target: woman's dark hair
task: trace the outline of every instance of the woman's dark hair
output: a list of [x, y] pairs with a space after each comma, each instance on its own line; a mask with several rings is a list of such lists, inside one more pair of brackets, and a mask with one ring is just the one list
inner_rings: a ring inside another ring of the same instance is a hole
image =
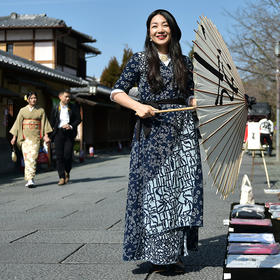
[[148, 70], [147, 74], [148, 78], [148, 81], [153, 93], [156, 93], [161, 90], [163, 86], [163, 82], [162, 78], [160, 74], [160, 60], [158, 55], [158, 51], [154, 43], [150, 39], [150, 24], [153, 17], [157, 15], [162, 15], [167, 21], [171, 31], [171, 39], [169, 45], [169, 54], [173, 65], [174, 81], [177, 86], [182, 93], [187, 92], [187, 81], [188, 77], [187, 72], [186, 63], [182, 54], [181, 46], [179, 42], [181, 37], [181, 31], [174, 17], [171, 13], [167, 11], [162, 9], [158, 9], [151, 13], [148, 18], [146, 23], [147, 31], [145, 43], [145, 48], [147, 59]]
[[37, 97], [38, 97], [36, 92], [33, 92], [31, 91], [27, 93], [26, 96], [28, 100], [32, 95], [35, 95], [37, 99]]

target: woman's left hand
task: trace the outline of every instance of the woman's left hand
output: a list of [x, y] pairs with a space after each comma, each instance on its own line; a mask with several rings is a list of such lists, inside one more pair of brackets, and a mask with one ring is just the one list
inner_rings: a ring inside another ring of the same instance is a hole
[[14, 137], [11, 139], [11, 144], [12, 146], [15, 145], [16, 141], [16, 136], [12, 136]]
[[44, 141], [47, 143], [49, 143], [51, 141], [49, 137], [47, 136], [49, 135], [45, 135], [44, 137]]
[[190, 106], [195, 107], [197, 106], [196, 98], [192, 97], [191, 99], [190, 97], [189, 104]]

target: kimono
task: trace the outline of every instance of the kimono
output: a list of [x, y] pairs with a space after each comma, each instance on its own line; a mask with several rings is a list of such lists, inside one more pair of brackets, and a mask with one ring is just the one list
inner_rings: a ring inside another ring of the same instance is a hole
[[[159, 265], [176, 263], [182, 255], [187, 255], [187, 250], [197, 250], [198, 240], [198, 228], [203, 225], [203, 195], [201, 161], [197, 132], [192, 113], [187, 111], [156, 114], [154, 118], [138, 119], [136, 123], [132, 144], [125, 221], [123, 252], [124, 261], [137, 260], [146, 260]], [[192, 64], [188, 57], [184, 57], [188, 74], [188, 85], [187, 94], [182, 94], [174, 82], [172, 60], [167, 66], [160, 61], [160, 71], [165, 87], [158, 93], [152, 93], [147, 80], [147, 65], [144, 51], [133, 55], [114, 87], [128, 93], [131, 88], [138, 84], [139, 98], [141, 103], [150, 104], [160, 109], [178, 108], [186, 106], [188, 96], [192, 94], [193, 85], [192, 72]], [[184, 100], [184, 105], [176, 100]]]
[[25, 167], [25, 180], [29, 180], [35, 177], [36, 167], [37, 160], [40, 146], [40, 142], [42, 138], [46, 133], [50, 133], [52, 130], [43, 108], [33, 107], [31, 112], [28, 105], [19, 110], [18, 116], [13, 126], [10, 131], [11, 135], [17, 136], [17, 144], [22, 151], [24, 159]]

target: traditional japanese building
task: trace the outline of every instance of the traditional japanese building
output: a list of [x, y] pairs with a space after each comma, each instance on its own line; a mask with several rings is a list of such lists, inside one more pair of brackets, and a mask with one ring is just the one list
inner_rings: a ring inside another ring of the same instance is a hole
[[[90, 44], [95, 43], [95, 39], [70, 27], [62, 20], [48, 17], [44, 14], [34, 15], [23, 15], [12, 13], [8, 16], [0, 17], [0, 139], [0, 152], [1, 156], [0, 167], [0, 174], [13, 165], [10, 159], [10, 151], [9, 142], [10, 136], [9, 131], [20, 108], [26, 105], [23, 96], [29, 91], [36, 91], [39, 98], [38, 102], [46, 111], [49, 117], [52, 108], [58, 101], [57, 95], [60, 90], [73, 88], [81, 89], [80, 95], [76, 90], [76, 100], [80, 105], [84, 121], [79, 130], [79, 136], [83, 147], [103, 145], [107, 143], [129, 140], [131, 134], [129, 130], [131, 128], [129, 118], [130, 112], [111, 102], [108, 93], [110, 89], [102, 90], [94, 84], [96, 90], [93, 94], [84, 90], [89, 88], [93, 81], [86, 76], [86, 55], [96, 56], [102, 53]], [[6, 162], [2, 169], [1, 162]], [[124, 127], [129, 129], [124, 131]]]
[[0, 49], [14, 55], [30, 60], [34, 61], [50, 68], [59, 70], [81, 78], [86, 78], [86, 54], [97, 55], [102, 53], [97, 49], [85, 43], [93, 43], [97, 41], [90, 36], [77, 31], [70, 27], [62, 20], [49, 17], [45, 14], [33, 15], [22, 15], [12, 12], [10, 16], [0, 17]]

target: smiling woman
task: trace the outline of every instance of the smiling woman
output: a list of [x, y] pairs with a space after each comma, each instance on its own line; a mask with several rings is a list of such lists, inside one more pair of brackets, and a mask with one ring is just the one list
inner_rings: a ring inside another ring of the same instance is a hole
[[150, 39], [156, 46], [159, 52], [163, 54], [168, 54], [168, 46], [171, 39], [171, 31], [167, 21], [162, 15], [159, 14], [155, 16], [152, 19], [150, 26]]
[[[145, 43], [145, 51], [134, 54], [126, 66], [120, 78], [116, 83], [111, 95], [112, 100], [135, 111], [138, 116], [132, 145], [126, 214], [123, 257], [125, 261], [134, 260], [147, 260], [156, 265], [160, 265], [160, 270], [173, 267], [181, 261], [181, 257], [187, 254], [187, 250], [196, 250], [198, 242], [198, 227], [203, 225], [202, 212], [203, 207], [202, 198], [202, 175], [200, 154], [197, 135], [192, 113], [188, 111], [174, 112], [155, 116], [154, 109], [180, 108], [186, 104], [193, 93], [192, 63], [188, 57], [182, 55], [180, 44], [181, 32], [172, 14], [165, 10], [155, 10], [148, 18], [146, 23], [147, 31]], [[138, 86], [140, 102], [131, 99], [127, 94], [136, 83]]]

